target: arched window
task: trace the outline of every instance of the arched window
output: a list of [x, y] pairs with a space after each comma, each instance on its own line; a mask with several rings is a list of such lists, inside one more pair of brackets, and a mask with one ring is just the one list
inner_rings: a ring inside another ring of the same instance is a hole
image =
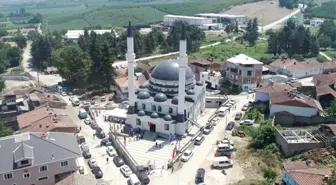
[[142, 109], [146, 109], [146, 105], [144, 104], [142, 104]]
[[173, 109], [171, 108], [169, 108], [169, 113], [172, 114], [173, 113]]
[[158, 106], [158, 112], [161, 112], [162, 111], [162, 107], [160, 106]]
[[156, 106], [154, 104], [152, 107], [152, 111], [156, 111]]

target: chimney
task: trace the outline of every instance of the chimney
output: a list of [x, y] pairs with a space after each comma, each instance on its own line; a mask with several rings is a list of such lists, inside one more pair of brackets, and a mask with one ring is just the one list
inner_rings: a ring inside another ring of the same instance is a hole
[[327, 175], [326, 174], [323, 180], [326, 181], [329, 179], [329, 176]]
[[42, 125], [40, 123], [39, 128], [42, 128]]
[[294, 65], [296, 65], [296, 62], [294, 62]]
[[54, 159], [54, 155], [52, 155], [51, 157], [52, 161]]

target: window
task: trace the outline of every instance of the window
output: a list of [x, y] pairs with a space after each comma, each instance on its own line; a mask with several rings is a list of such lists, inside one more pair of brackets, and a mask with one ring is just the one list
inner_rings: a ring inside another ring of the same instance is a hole
[[141, 125], [141, 120], [140, 119], [136, 119], [136, 125]]
[[40, 166], [40, 172], [45, 171], [47, 171], [47, 166], [46, 165], [44, 166]]
[[11, 184], [14, 185], [18, 185], [15, 183]]
[[162, 107], [160, 106], [158, 106], [158, 112], [161, 112], [162, 111]]
[[154, 104], [152, 107], [152, 111], [156, 111], [156, 106]]
[[206, 103], [211, 103], [211, 101], [206, 101]]
[[29, 163], [29, 161], [27, 160], [22, 160], [21, 163], [21, 165], [25, 165]]
[[231, 68], [227, 68], [227, 71], [231, 70], [229, 69]]
[[169, 108], [169, 113], [172, 114], [173, 113], [173, 109], [171, 108]]
[[68, 166], [68, 161], [62, 161], [61, 164], [62, 167], [67, 166]]
[[252, 76], [252, 71], [247, 71], [247, 76]]
[[4, 180], [11, 179], [13, 178], [13, 174], [12, 173], [8, 173], [3, 175], [4, 179]]
[[37, 179], [39, 180], [39, 181], [48, 179], [48, 177], [41, 177]]
[[240, 71], [239, 69], [239, 75], [243, 74], [242, 73], [241, 69]]
[[23, 177], [26, 178], [30, 178], [31, 176], [29, 172], [25, 172], [27, 173], [23, 173]]
[[165, 124], [164, 127], [165, 130], [169, 130], [169, 124]]
[[142, 109], [146, 109], [146, 105], [144, 104], [142, 104]]

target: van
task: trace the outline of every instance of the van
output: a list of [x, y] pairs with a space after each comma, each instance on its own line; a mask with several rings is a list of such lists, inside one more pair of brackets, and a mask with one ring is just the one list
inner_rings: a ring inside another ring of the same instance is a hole
[[81, 144], [86, 142], [85, 137], [81, 135], [77, 135], [77, 141], [80, 145]]
[[80, 104], [80, 102], [78, 98], [76, 97], [75, 96], [72, 100], [72, 105], [75, 106], [79, 106]]
[[137, 176], [133, 173], [133, 174], [130, 175], [128, 181], [130, 185], [141, 185], [141, 184]]
[[228, 113], [229, 108], [227, 107], [220, 107], [218, 111], [218, 116], [223, 117]]
[[221, 143], [217, 144], [217, 151], [222, 151], [227, 152], [235, 150], [233, 149], [235, 148], [231, 145], [226, 143]]
[[228, 168], [233, 166], [233, 161], [227, 157], [225, 156], [221, 157], [216, 157], [213, 159], [212, 166], [214, 168]]
[[83, 119], [87, 118], [87, 113], [85, 109], [81, 108], [79, 111], [79, 116], [82, 120]]

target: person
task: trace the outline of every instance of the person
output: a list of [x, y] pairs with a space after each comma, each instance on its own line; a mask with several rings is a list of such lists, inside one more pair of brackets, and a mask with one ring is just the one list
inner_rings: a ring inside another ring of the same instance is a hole
[[95, 137], [95, 133], [93, 133], [93, 140]]
[[158, 148], [158, 144], [156, 140], [156, 148]]
[[109, 158], [107, 156], [106, 161], [107, 165], [109, 162]]
[[82, 130], [81, 127], [80, 125], [80, 130]]

